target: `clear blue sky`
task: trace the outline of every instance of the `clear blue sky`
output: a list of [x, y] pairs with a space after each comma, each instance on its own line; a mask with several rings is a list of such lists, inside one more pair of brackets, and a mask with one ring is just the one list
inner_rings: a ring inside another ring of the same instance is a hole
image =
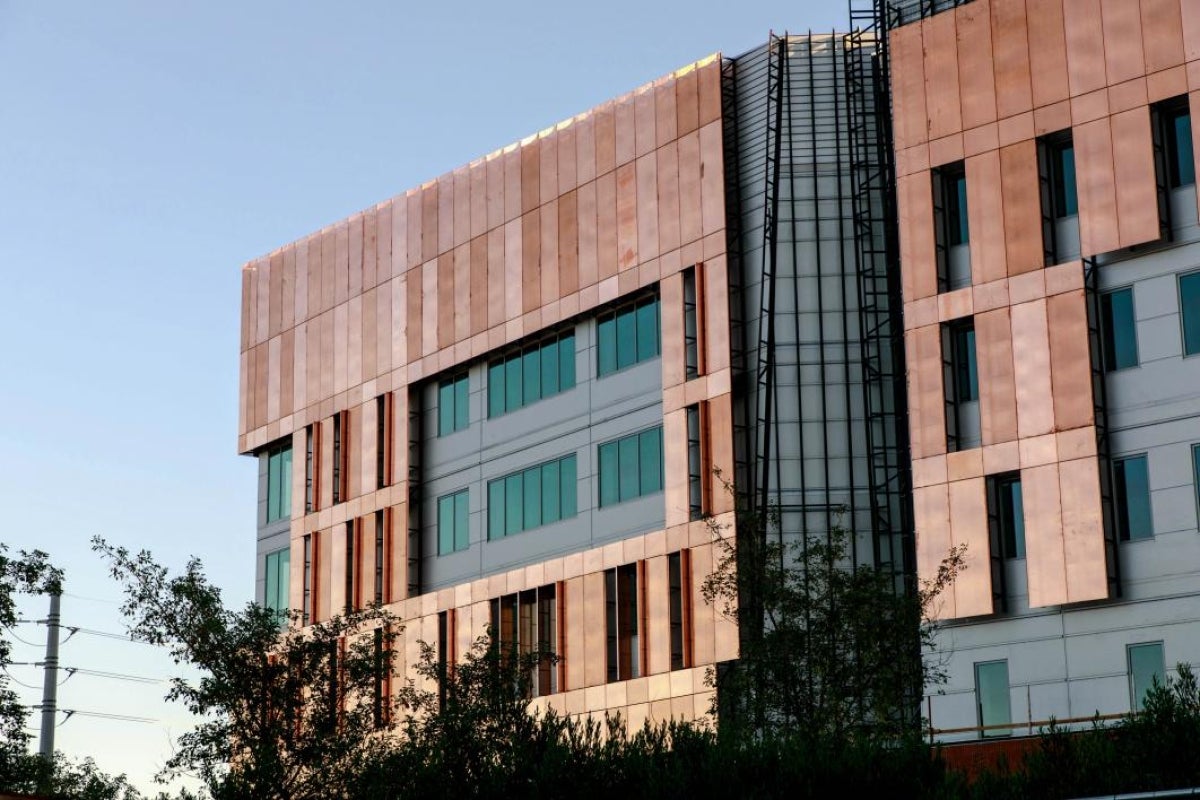
[[[846, 28], [845, 0], [657, 3], [611, 0], [601, 3], [228, 2], [173, 3], [124, 0], [57, 2], [0, 0], [0, 338], [6, 343], [0, 374], [0, 539], [14, 548], [41, 547], [67, 570], [65, 622], [113, 633], [123, 631], [116, 589], [87, 545], [94, 533], [134, 549], [146, 546], [170, 566], [196, 554], [232, 603], [251, 599], [254, 573], [254, 465], [236, 454], [240, 265], [258, 255], [718, 50], [732, 56], [763, 43], [769, 31]], [[105, 770], [125, 773], [146, 789], [188, 717], [160, 699], [165, 687], [76, 675], [61, 688], [62, 707], [150, 716], [154, 725], [75, 717], [59, 728], [58, 747], [73, 756], [93, 755]], [[162, 678], [172, 672], [168, 659], [144, 645], [79, 633], [62, 647], [63, 664]], [[40, 670], [14, 666], [15, 678], [40, 687]], [[22, 624], [16, 634], [40, 644], [45, 629]], [[18, 643], [17, 660], [40, 659], [40, 649]], [[27, 616], [45, 616], [45, 601], [23, 603]], [[22, 689], [26, 702], [38, 702], [40, 692]]]

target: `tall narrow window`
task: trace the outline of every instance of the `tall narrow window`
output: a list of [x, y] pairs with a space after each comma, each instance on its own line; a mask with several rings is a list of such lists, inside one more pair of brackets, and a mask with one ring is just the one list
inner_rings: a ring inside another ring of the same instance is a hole
[[1154, 642], [1127, 646], [1127, 655], [1131, 705], [1133, 711], [1143, 710], [1147, 693], [1156, 681], [1160, 686], [1165, 680], [1165, 662], [1162, 642]]
[[630, 564], [605, 571], [606, 633], [606, 648], [607, 682], [627, 680], [640, 677], [640, 662], [637, 564]]
[[306, 426], [305, 433], [306, 448], [305, 455], [305, 513], [312, 513], [318, 509], [317, 477], [319, 472], [317, 465], [319, 429], [319, 424], [311, 424]]
[[968, 213], [965, 165], [961, 161], [939, 167], [932, 171], [935, 233], [939, 291], [944, 292], [969, 286], [971, 281], [970, 264]]
[[376, 729], [383, 728], [387, 722], [389, 694], [387, 690], [387, 681], [385, 661], [384, 636], [382, 628], [375, 628], [373, 634], [373, 724]]
[[598, 456], [600, 470], [599, 483], [600, 506], [604, 507], [661, 491], [663, 486], [662, 443], [662, 428], [660, 426], [599, 445]]
[[467, 428], [469, 424], [469, 376], [465, 373], [442, 381], [438, 384], [438, 436], [445, 436]]
[[660, 352], [659, 302], [657, 297], [647, 297], [633, 304], [597, 316], [597, 375], [602, 377], [658, 356]]
[[357, 563], [359, 556], [359, 549], [357, 545], [357, 534], [355, 520], [348, 520], [345, 524], [345, 613], [350, 615], [357, 607]]
[[1073, 142], [1070, 130], [1065, 130], [1038, 139], [1039, 176], [1043, 225], [1043, 243], [1046, 265], [1063, 263], [1079, 256], [1078, 203]]
[[1157, 103], [1153, 107], [1158, 126], [1157, 135], [1163, 152], [1166, 183], [1169, 189], [1174, 189], [1195, 184], [1195, 166], [1188, 96], [1184, 95]]
[[1179, 288], [1182, 324], [1183, 330], [1183, 348], [1185, 357], [1200, 353], [1200, 272], [1194, 272], [1189, 274], [1181, 276], [1179, 280]]
[[291, 440], [289, 436], [285, 441], [270, 447], [265, 457], [267, 464], [266, 519], [267, 523], [287, 518], [291, 516], [292, 478], [292, 451]]
[[286, 623], [289, 608], [290, 566], [290, 547], [286, 547], [266, 555], [265, 560], [265, 578], [264, 607], [279, 613], [282, 623]]
[[979, 413], [978, 375], [973, 318], [943, 325], [944, 382], [946, 409], [947, 444], [949, 451], [964, 450], [980, 446], [982, 442]]
[[1100, 294], [1102, 352], [1106, 371], [1113, 371], [1138, 365], [1138, 352], [1132, 287]]
[[1114, 500], [1117, 528], [1120, 539], [1124, 541], [1152, 538], [1154, 534], [1148, 473], [1147, 459], [1144, 454], [1113, 460], [1113, 484]]
[[302, 624], [307, 625], [314, 621], [314, 602], [315, 598], [314, 575], [314, 566], [313, 534], [303, 536], [303, 573], [302, 596]]
[[383, 605], [385, 601], [385, 593], [384, 589], [385, 581], [386, 537], [387, 532], [385, 526], [389, 520], [383, 509], [375, 511], [375, 547], [374, 570], [374, 604]]
[[1198, 511], [1200, 511], [1200, 445], [1192, 445], [1193, 467], [1194, 489], [1197, 497]]
[[682, 272], [683, 292], [683, 325], [685, 368], [685, 378], [690, 379], [700, 376], [703, 370], [700, 331], [701, 327], [699, 310], [700, 298], [700, 288], [698, 284], [698, 267], [692, 266]]
[[690, 563], [686, 550], [668, 554], [668, 580], [669, 594], [668, 603], [670, 638], [670, 657], [672, 670], [682, 669], [691, 666], [689, 612]]
[[349, 411], [342, 411], [335, 414], [333, 418], [333, 445], [332, 500], [335, 505], [348, 499], [348, 460], [349, 448], [348, 435]]
[[988, 476], [986, 480], [988, 518], [989, 522], [989, 559], [991, 568], [993, 607], [995, 611], [1008, 611], [1007, 572], [1004, 565], [1005, 560], [1025, 558], [1025, 531], [1022, 489], [1019, 471], [1004, 474]]
[[688, 460], [688, 486], [689, 516], [693, 521], [702, 518], [705, 512], [705, 499], [704, 494], [705, 474], [702, 443], [703, 429], [701, 406], [698, 404], [686, 407], [687, 448]]
[[391, 484], [392, 395], [388, 393], [376, 397], [376, 488], [381, 489]]
[[1011, 729], [1004, 726], [1012, 722], [1007, 660], [975, 663], [975, 677], [978, 718], [982, 737], [1011, 736]]
[[460, 491], [439, 497], [437, 511], [438, 555], [445, 555], [467, 549], [469, 542], [468, 490], [464, 489]]
[[537, 615], [536, 634], [539, 657], [533, 684], [534, 690], [538, 696], [548, 695], [558, 691], [557, 671], [555, 667], [555, 660], [558, 649], [557, 643], [558, 621], [556, 585], [550, 584], [537, 589]]
[[444, 706], [447, 692], [449, 676], [453, 670], [456, 657], [454, 651], [455, 621], [455, 615], [453, 610], [443, 610], [437, 614], [437, 629], [438, 633], [437, 654], [439, 704]]

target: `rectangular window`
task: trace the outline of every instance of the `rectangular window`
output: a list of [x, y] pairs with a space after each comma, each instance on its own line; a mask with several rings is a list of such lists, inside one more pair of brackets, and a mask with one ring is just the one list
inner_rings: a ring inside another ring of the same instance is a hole
[[1056, 219], [1078, 215], [1078, 199], [1073, 142], [1070, 132], [1068, 131], [1043, 138], [1048, 158], [1047, 169], [1050, 194], [1050, 206], [1051, 216]]
[[319, 429], [319, 424], [311, 424], [305, 427], [306, 448], [305, 453], [305, 514], [318, 510], [317, 477], [319, 473], [317, 466]]
[[932, 172], [935, 234], [937, 257], [939, 292], [951, 291], [971, 284], [969, 252], [966, 247], [969, 243], [969, 233], [965, 165], [961, 161], [935, 168]]
[[600, 503], [602, 507], [662, 491], [663, 485], [662, 442], [662, 428], [660, 426], [599, 445], [598, 458], [600, 467], [599, 486]]
[[391, 485], [391, 441], [392, 419], [392, 395], [389, 393], [376, 397], [376, 488], [381, 489]]
[[947, 446], [950, 451], [964, 450], [980, 446], [981, 440], [979, 405], [978, 373], [973, 318], [942, 325], [947, 437]]
[[292, 479], [292, 447], [289, 436], [286, 442], [275, 445], [267, 453], [267, 505], [266, 522], [272, 522], [290, 517], [291, 513]]
[[684, 270], [682, 274], [683, 288], [683, 325], [685, 368], [685, 377], [690, 380], [702, 374], [703, 366], [701, 362], [702, 352], [700, 332], [700, 287], [698, 283], [699, 270], [695, 265]]
[[458, 376], [440, 381], [438, 388], [438, 436], [445, 436], [467, 428], [469, 424], [468, 398], [469, 394], [469, 376], [465, 373]]
[[437, 514], [438, 546], [438, 555], [446, 555], [450, 553], [466, 550], [469, 543], [469, 509], [468, 505], [469, 491], [465, 489], [460, 491], [442, 496], [438, 499]]
[[1179, 280], [1179, 287], [1181, 312], [1183, 331], [1183, 347], [1185, 357], [1200, 353], [1200, 272], [1196, 272], [1181, 276]]
[[1006, 476], [997, 476], [998, 502], [998, 510], [1003, 558], [1008, 559], [1025, 558], [1025, 529], [1022, 486], [1019, 474]]
[[1113, 371], [1138, 365], [1138, 352], [1132, 287], [1100, 294], [1102, 351], [1106, 371]]
[[602, 377], [659, 355], [661, 346], [660, 337], [659, 302], [658, 297], [647, 297], [637, 302], [603, 314], [597, 317], [597, 375]]
[[290, 547], [286, 547], [277, 551], [267, 554], [265, 558], [265, 580], [264, 607], [281, 614], [281, 623], [286, 623], [289, 609], [290, 565]]
[[444, 706], [446, 699], [446, 693], [448, 686], [448, 677], [453, 670], [456, 659], [454, 651], [454, 642], [456, 622], [454, 610], [444, 610], [437, 613], [437, 654], [439, 706]]
[[1200, 445], [1193, 445], [1192, 450], [1194, 474], [1194, 486], [1197, 497], [1198, 509], [1198, 516], [1200, 516]]
[[1011, 728], [994, 726], [1004, 726], [1012, 722], [1007, 660], [975, 663], [975, 675], [977, 706], [979, 723], [982, 737], [994, 737], [1011, 735]]
[[702, 440], [703, 431], [701, 406], [697, 404], [685, 408], [686, 416], [688, 469], [688, 487], [689, 517], [693, 520], [701, 519], [705, 512], [705, 475]]
[[1173, 189], [1195, 184], [1195, 167], [1189, 101], [1185, 95], [1156, 103], [1153, 108], [1158, 127], [1157, 133], [1162, 149], [1167, 187]]
[[348, 520], [345, 524], [345, 614], [350, 614], [358, 607], [357, 588], [357, 579], [359, 551], [357, 544], [357, 533], [355, 520]]
[[1113, 486], [1115, 510], [1118, 533], [1122, 542], [1153, 537], [1153, 525], [1148, 474], [1147, 458], [1145, 454], [1113, 460]]
[[510, 535], [575, 516], [577, 512], [577, 466], [575, 453], [559, 459], [547, 462], [488, 482], [488, 539], [494, 541]]
[[1046, 266], [1065, 262], [1079, 256], [1078, 225], [1078, 203], [1073, 142], [1070, 130], [1065, 130], [1038, 139], [1038, 162], [1043, 231], [1043, 246]]
[[490, 363], [488, 369], [488, 416], [493, 418], [573, 388], [575, 384], [575, 347], [574, 330], [569, 330], [550, 339], [526, 346]]
[[637, 564], [630, 564], [605, 571], [606, 635], [607, 682], [622, 681], [640, 677], [640, 662]]
[[530, 693], [534, 696], [544, 696], [558, 691], [558, 675], [554, 668], [555, 656], [558, 651], [558, 626], [557, 589], [555, 583], [496, 598], [490, 602], [491, 632], [503, 658], [519, 658], [532, 662], [528, 677]]
[[335, 414], [333, 418], [333, 464], [332, 485], [333, 495], [332, 500], [335, 505], [348, 499], [349, 429], [349, 411], [342, 411]]
[[380, 509], [375, 512], [375, 547], [374, 570], [374, 588], [373, 595], [375, 604], [380, 605], [385, 604], [385, 572], [387, 531], [385, 527], [390, 520], [389, 515], [385, 514], [385, 510]]
[[1165, 679], [1165, 662], [1162, 642], [1127, 645], [1128, 670], [1131, 700], [1131, 710], [1136, 711], [1143, 710], [1147, 692], [1156, 682], [1161, 686]]
[[303, 579], [302, 588], [302, 624], [307, 625], [315, 621], [314, 610], [315, 591], [314, 580], [315, 565], [314, 560], [314, 543], [312, 533], [303, 537]]
[[387, 701], [390, 696], [387, 686], [388, 682], [386, 673], [385, 662], [384, 636], [382, 628], [374, 628], [373, 636], [373, 724], [376, 729], [380, 729], [385, 726], [388, 716], [388, 705]]
[[671, 670], [675, 670], [691, 667], [690, 648], [691, 639], [689, 622], [690, 580], [690, 560], [686, 551], [679, 551], [668, 555], [669, 618]]

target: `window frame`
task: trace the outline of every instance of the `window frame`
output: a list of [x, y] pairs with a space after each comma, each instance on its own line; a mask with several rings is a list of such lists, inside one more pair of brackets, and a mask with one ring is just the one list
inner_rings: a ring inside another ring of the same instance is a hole
[[[1007, 738], [1013, 735], [1013, 721], [1011, 695], [1011, 678], [1009, 672], [1007, 659], [993, 659], [985, 661], [974, 662], [973, 667], [975, 690], [975, 701], [980, 738]], [[980, 668], [993, 666], [998, 664], [1004, 665], [1005, 706], [1007, 710], [1007, 720], [996, 722], [989, 722], [985, 720], [985, 714], [980, 677]], [[993, 728], [989, 730], [984, 729], [992, 725], [1009, 726], [1008, 728]]]
[[[1153, 508], [1153, 494], [1150, 484], [1150, 477], [1148, 452], [1126, 454], [1112, 458], [1112, 495], [1114, 520], [1118, 541], [1124, 543], [1155, 539], [1155, 530]], [[1133, 537], [1128, 513], [1129, 507], [1127, 478], [1122, 467], [1119, 474], [1118, 465], [1140, 460], [1145, 464], [1145, 480], [1146, 492], [1145, 503], [1148, 519], [1149, 533]]]
[[[1101, 354], [1105, 373], [1116, 372], [1140, 366], [1140, 350], [1137, 331], [1136, 296], [1133, 284], [1103, 291], [1099, 295]], [[1128, 364], [1115, 364], [1116, 352], [1120, 349], [1116, 345], [1115, 329], [1111, 324], [1113, 318], [1111, 298], [1120, 294], [1128, 294], [1129, 300], [1130, 328], [1134, 361]]]
[[1159, 656], [1158, 661], [1161, 666], [1161, 679], [1159, 685], [1163, 684], [1166, 679], [1166, 669], [1165, 644], [1163, 640], [1131, 643], [1126, 645], [1126, 659], [1130, 706], [1130, 710], [1135, 713], [1143, 710], [1145, 693], [1151, 688], [1147, 685], [1139, 692], [1139, 687], [1135, 679], [1134, 664], [1134, 651], [1152, 648], [1156, 648]]
[[[1185, 359], [1193, 356], [1200, 355], [1200, 270], [1193, 270], [1177, 274], [1176, 283], [1179, 311], [1182, 355]], [[1193, 341], [1194, 349], [1189, 350], [1188, 306], [1184, 294], [1184, 280], [1189, 281], [1189, 286], [1194, 281], [1196, 287], [1194, 296], [1192, 326], [1194, 333]]]
[[[437, 496], [435, 508], [435, 525], [437, 545], [437, 555], [440, 557], [470, 550], [470, 490], [468, 486]], [[449, 505], [449, 549], [444, 549], [443, 528], [443, 515], [447, 501]], [[464, 511], [459, 507], [460, 499], [465, 506], [464, 530], [459, 531], [460, 514]]]

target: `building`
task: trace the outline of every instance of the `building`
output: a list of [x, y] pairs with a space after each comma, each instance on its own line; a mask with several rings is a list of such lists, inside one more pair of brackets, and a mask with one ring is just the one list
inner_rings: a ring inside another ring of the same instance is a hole
[[1200, 466], [1200, 361], [1200, 252], [1188, 97], [1200, 73], [1200, 16], [1177, 0], [978, 0], [963, 4], [905, 1], [850, 10], [853, 34], [781, 36], [739, 57], [712, 56], [251, 262], [243, 270], [239, 451], [259, 458], [259, 599], [314, 620], [378, 599], [406, 621], [398, 667], [414, 663], [422, 639], [452, 660], [491, 624], [504, 641], [553, 649], [561, 659], [536, 671], [534, 703], [572, 714], [619, 710], [629, 722], [705, 713], [714, 695], [705, 671], [737, 658], [739, 630], [701, 599], [698, 586], [720, 556], [708, 519], [734, 538], [733, 501], [712, 470], [733, 476], [743, 503], [780, 506], [783, 536], [819, 535], [837, 524], [854, 531], [852, 559], [893, 569], [899, 578], [928, 575], [951, 545], [966, 543], [968, 566], [940, 608], [949, 684], [922, 709], [945, 738], [1006, 733], [1026, 722], [1126, 711], [1173, 662], [1200, 660], [1195, 470]]

